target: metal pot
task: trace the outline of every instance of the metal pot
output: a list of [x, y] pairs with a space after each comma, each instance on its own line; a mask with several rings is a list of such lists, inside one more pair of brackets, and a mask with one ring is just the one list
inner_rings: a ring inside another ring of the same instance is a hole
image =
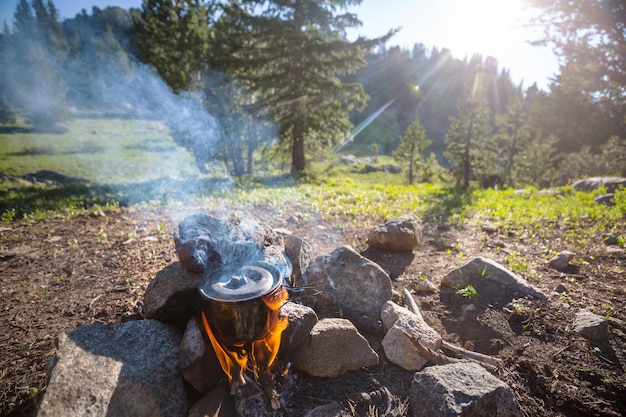
[[224, 347], [233, 352], [238, 351], [248, 346], [253, 342], [264, 338], [271, 330], [272, 325], [278, 318], [278, 308], [273, 308], [268, 300], [277, 299], [285, 289], [283, 285], [283, 278], [278, 269], [267, 263], [257, 262], [252, 264], [235, 266], [225, 265], [203, 278], [199, 285], [199, 291], [201, 295], [201, 307], [215, 336]]

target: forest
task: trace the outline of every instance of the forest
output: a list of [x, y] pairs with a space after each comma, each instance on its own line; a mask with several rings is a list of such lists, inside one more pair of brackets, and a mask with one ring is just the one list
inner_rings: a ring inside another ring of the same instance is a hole
[[[391, 155], [405, 168], [408, 183], [449, 181], [464, 189], [472, 184], [517, 187], [563, 185], [579, 177], [626, 174], [626, 96], [626, 70], [624, 61], [626, 5], [615, 1], [533, 1], [543, 12], [533, 24], [545, 28], [544, 44], [552, 45], [561, 63], [546, 91], [513, 82], [507, 68], [500, 68], [496, 58], [477, 54], [467, 59], [457, 59], [445, 48], [427, 50], [418, 38], [411, 50], [393, 46], [394, 28], [381, 38], [347, 40], [346, 29], [359, 24], [358, 17], [348, 11], [347, 5], [360, 2], [257, 1], [145, 0], [140, 9], [94, 8], [62, 21], [52, 0], [19, 0], [11, 22], [4, 22], [0, 43], [0, 126], [5, 133], [21, 129], [62, 133], [64, 122], [80, 114], [117, 115], [132, 118], [157, 118], [166, 123], [175, 141], [192, 153], [201, 172], [210, 173], [212, 164], [222, 164], [232, 176], [252, 175], [259, 158], [281, 163], [294, 174], [306, 175], [311, 160], [329, 157], [333, 152], [366, 149], [372, 154]], [[163, 106], [162, 94], [171, 94], [178, 108]]]

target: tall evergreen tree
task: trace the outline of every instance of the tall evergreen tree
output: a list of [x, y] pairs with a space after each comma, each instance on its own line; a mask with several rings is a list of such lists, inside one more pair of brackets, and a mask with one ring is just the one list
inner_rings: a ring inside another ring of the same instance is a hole
[[426, 133], [419, 120], [419, 116], [416, 116], [415, 120], [409, 126], [402, 137], [399, 145], [394, 152], [394, 158], [408, 168], [407, 177], [409, 184], [413, 184], [414, 182], [416, 172], [419, 163], [422, 159], [422, 153], [425, 148], [432, 144], [431, 140], [427, 138]]
[[212, 4], [207, 3], [203, 0], [143, 0], [141, 12], [134, 14], [133, 18], [138, 35], [137, 41], [141, 60], [146, 63], [154, 65], [159, 74], [175, 92], [182, 90], [193, 90], [201, 86], [201, 76], [207, 71], [209, 37], [211, 32], [210, 25], [214, 10]]
[[550, 135], [543, 137], [540, 131], [536, 131], [529, 141], [515, 156], [514, 168], [512, 174], [514, 182], [521, 185], [532, 185], [538, 187], [546, 187], [554, 184], [557, 180], [556, 167], [558, 163], [558, 157], [556, 147], [558, 139], [554, 135]]
[[502, 182], [511, 185], [511, 176], [514, 166], [516, 156], [522, 147], [528, 144], [530, 137], [530, 129], [527, 112], [525, 108], [525, 104], [520, 86], [507, 105], [503, 113], [495, 115], [496, 134], [495, 138], [498, 143], [502, 159], [501, 164], [501, 170]]
[[494, 156], [487, 151], [487, 141], [491, 128], [489, 110], [480, 81], [480, 77], [476, 76], [473, 82], [467, 84], [465, 96], [458, 103], [458, 117], [451, 117], [451, 125], [445, 140], [447, 148], [444, 154], [454, 165], [453, 171], [458, 185], [468, 189], [471, 179], [485, 174], [486, 166]]
[[359, 4], [361, 0], [324, 0], [318, 1], [296, 0], [288, 2], [274, 0], [266, 1], [242, 1], [243, 9], [237, 2], [233, 2], [224, 10], [225, 18], [236, 14], [240, 33], [252, 40], [251, 47], [233, 51], [230, 62], [235, 69], [235, 74], [257, 93], [260, 106], [280, 126], [280, 140], [290, 150], [292, 171], [300, 173], [306, 169], [306, 154], [317, 147], [327, 147], [345, 138], [352, 127], [349, 118], [349, 112], [355, 109], [362, 109], [366, 103], [367, 97], [361, 84], [357, 82], [343, 82], [340, 77], [353, 73], [359, 68], [365, 65], [364, 54], [389, 36], [372, 40], [361, 38], [353, 42], [347, 41], [345, 30], [359, 24], [355, 15], [345, 12], [348, 6]]
[[613, 135], [623, 136], [626, 129], [626, 60], [623, 55], [626, 48], [626, 2], [619, 0], [533, 0], [531, 4], [543, 9], [536, 22], [544, 28], [545, 37], [539, 43], [552, 45], [561, 60], [560, 72], [550, 87], [553, 94], [549, 96], [543, 112], [546, 133], [555, 133], [560, 138], [559, 149], [570, 152], [579, 150], [585, 145], [595, 150]]

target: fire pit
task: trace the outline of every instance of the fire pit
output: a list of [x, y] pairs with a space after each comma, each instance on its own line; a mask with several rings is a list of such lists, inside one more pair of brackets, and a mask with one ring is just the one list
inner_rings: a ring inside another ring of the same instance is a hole
[[[223, 265], [204, 277], [199, 284], [199, 290], [201, 297], [201, 312], [204, 329], [215, 351], [221, 366], [231, 383], [231, 394], [235, 393], [236, 388], [245, 384], [244, 373], [250, 360], [256, 378], [264, 385], [272, 378], [269, 370], [278, 352], [282, 332], [287, 326], [287, 317], [280, 317], [279, 309], [288, 298], [283, 275], [276, 267], [264, 262], [255, 262], [250, 264], [240, 265]], [[274, 408], [274, 402], [270, 397], [270, 402]]]

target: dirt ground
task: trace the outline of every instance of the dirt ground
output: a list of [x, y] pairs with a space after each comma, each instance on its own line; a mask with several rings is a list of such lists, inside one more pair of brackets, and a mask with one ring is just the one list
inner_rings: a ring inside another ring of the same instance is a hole
[[[550, 269], [546, 263], [546, 249], [561, 251], [563, 230], [553, 229], [543, 241], [528, 242], [497, 231], [484, 231], [479, 227], [438, 225], [425, 223], [423, 242], [410, 254], [390, 254], [368, 250], [364, 240], [372, 225], [365, 222], [325, 223], [314, 216], [275, 219], [260, 211], [256, 216], [274, 227], [284, 227], [311, 243], [315, 255], [329, 252], [341, 244], [348, 244], [382, 266], [390, 275], [398, 295], [405, 288], [411, 290], [425, 318], [448, 342], [500, 358], [505, 364], [494, 373], [511, 386], [527, 416], [626, 416], [626, 378], [623, 367], [626, 362], [626, 258], [625, 254], [609, 255], [600, 236], [576, 256], [574, 265], [565, 273]], [[177, 224], [164, 212], [124, 208], [107, 214], [0, 223], [0, 348], [0, 416], [34, 416], [37, 412], [37, 402], [46, 391], [46, 365], [55, 353], [55, 340], [58, 334], [91, 323], [110, 324], [141, 317], [143, 293], [150, 279], [160, 270], [177, 260], [172, 237]], [[337, 401], [346, 405], [354, 415], [411, 415], [407, 400], [412, 375], [383, 359], [380, 365], [332, 379], [311, 378], [301, 374], [295, 382], [292, 413]], [[523, 274], [534, 285], [552, 296], [546, 302], [529, 299], [504, 300], [483, 295], [470, 299], [450, 290], [424, 294], [417, 291], [418, 283], [425, 278], [436, 284], [448, 272], [477, 256], [484, 256], [506, 265], [507, 253], [522, 255], [533, 273]], [[572, 332], [573, 313], [584, 308], [609, 317], [610, 338], [606, 343], [594, 344]], [[473, 303], [477, 308], [461, 321], [462, 307]], [[553, 292], [560, 283], [568, 292], [559, 295]], [[374, 392], [382, 395], [362, 396]]]

